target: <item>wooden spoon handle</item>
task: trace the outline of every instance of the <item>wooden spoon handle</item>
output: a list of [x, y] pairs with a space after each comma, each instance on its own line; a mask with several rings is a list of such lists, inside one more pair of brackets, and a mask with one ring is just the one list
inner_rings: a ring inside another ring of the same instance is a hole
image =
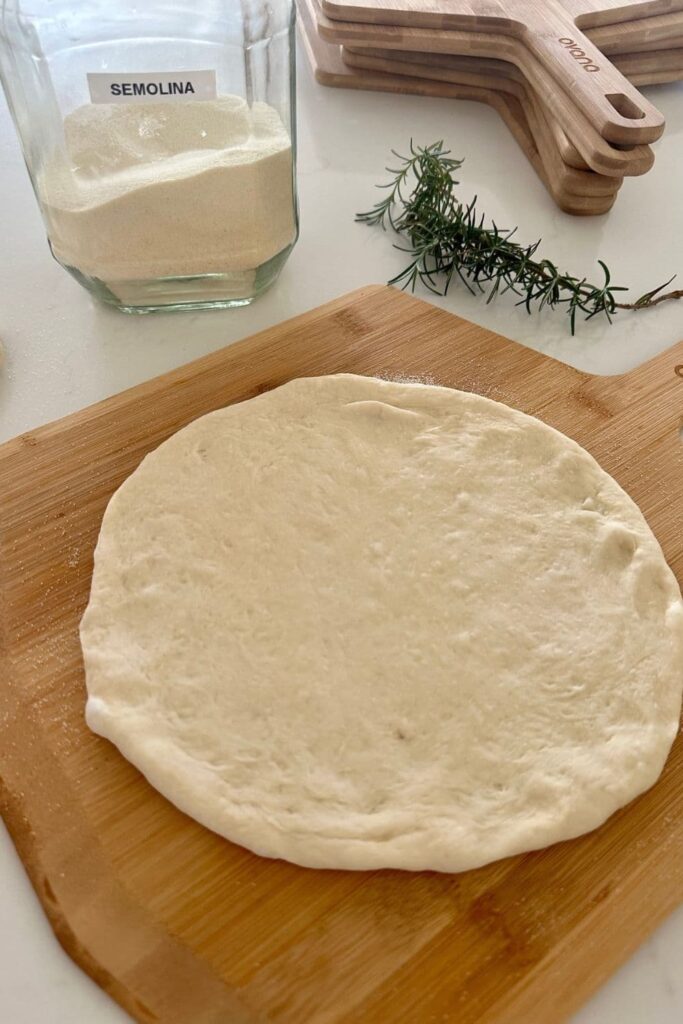
[[553, 0], [546, 0], [537, 20], [525, 24], [522, 37], [527, 48], [546, 68], [568, 96], [568, 101], [580, 108], [603, 138], [616, 145], [632, 145], [654, 142], [662, 135], [665, 125], [664, 118], [573, 24], [570, 18], [561, 6]]

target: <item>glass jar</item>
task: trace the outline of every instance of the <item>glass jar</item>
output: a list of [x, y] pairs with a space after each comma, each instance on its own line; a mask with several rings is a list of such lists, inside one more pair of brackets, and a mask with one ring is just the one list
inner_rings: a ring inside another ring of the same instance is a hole
[[55, 259], [101, 300], [129, 312], [245, 305], [276, 280], [298, 236], [295, 164], [294, 9], [290, 0], [0, 0], [0, 73]]

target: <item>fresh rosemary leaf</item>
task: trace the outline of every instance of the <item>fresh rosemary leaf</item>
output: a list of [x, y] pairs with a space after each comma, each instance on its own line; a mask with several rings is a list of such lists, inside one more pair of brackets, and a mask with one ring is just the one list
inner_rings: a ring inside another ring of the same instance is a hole
[[598, 260], [604, 279], [599, 286], [562, 272], [550, 259], [536, 257], [542, 240], [524, 246], [513, 238], [517, 229], [502, 229], [478, 212], [476, 196], [468, 206], [457, 200], [455, 175], [464, 161], [453, 158], [442, 140], [420, 148], [411, 141], [409, 157], [391, 151], [399, 166], [387, 169], [393, 179], [380, 187], [387, 194], [368, 211], [357, 215], [356, 221], [372, 226], [389, 227], [406, 238], [408, 245], [396, 247], [410, 256], [409, 264], [388, 283], [415, 290], [419, 283], [431, 292], [446, 295], [455, 277], [473, 293], [487, 294], [487, 303], [507, 292], [513, 292], [530, 315], [536, 309], [565, 307], [573, 335], [579, 312], [587, 321], [602, 313], [610, 322], [619, 310], [641, 311], [671, 300], [683, 298], [683, 290], [664, 292], [673, 278], [630, 303], [617, 301], [617, 294], [630, 289], [612, 283], [610, 270], [602, 260]]

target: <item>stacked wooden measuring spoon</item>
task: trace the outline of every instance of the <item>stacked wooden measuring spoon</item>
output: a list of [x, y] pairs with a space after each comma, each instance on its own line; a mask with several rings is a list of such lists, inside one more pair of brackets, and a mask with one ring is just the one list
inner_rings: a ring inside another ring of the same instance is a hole
[[651, 146], [665, 130], [662, 116], [636, 86], [683, 80], [683, 0], [310, 0], [297, 0], [306, 49], [319, 81], [329, 85], [480, 100], [496, 108], [559, 205], [570, 214], [602, 214], [612, 206], [624, 177], [645, 174], [655, 159]]

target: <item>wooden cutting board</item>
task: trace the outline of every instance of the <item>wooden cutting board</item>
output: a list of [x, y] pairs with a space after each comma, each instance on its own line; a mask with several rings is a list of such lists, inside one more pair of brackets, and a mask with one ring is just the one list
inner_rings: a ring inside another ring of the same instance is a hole
[[591, 30], [587, 33], [592, 42], [606, 55], [640, 52], [648, 50], [665, 50], [680, 46], [683, 38], [683, 13], [676, 12], [669, 14], [646, 18], [636, 21], [600, 27]]
[[[554, 200], [564, 212], [578, 216], [594, 216], [606, 213], [613, 205], [623, 179], [601, 176], [587, 169], [578, 169], [565, 163], [560, 146], [570, 147], [566, 137], [560, 141], [558, 134], [546, 117], [544, 110], [524, 84], [513, 77], [485, 74], [487, 61], [444, 54], [429, 56], [435, 67], [419, 67], [419, 58], [427, 58], [427, 54], [405, 54], [401, 51], [378, 51], [362, 48], [357, 51], [342, 50], [346, 56], [341, 56], [340, 47], [325, 42], [317, 33], [315, 25], [316, 8], [314, 0], [297, 0], [299, 24], [305, 51], [316, 79], [321, 84], [333, 87], [418, 94], [486, 103], [498, 113]], [[514, 73], [517, 69], [503, 62], [492, 62]], [[463, 69], [463, 75], [451, 74], [452, 65]], [[448, 70], [446, 79], [441, 73], [442, 66]], [[415, 61], [415, 67], [406, 66], [411, 59]], [[391, 62], [381, 59], [391, 56]]]
[[[517, 75], [508, 73], [516, 70], [513, 65], [507, 65], [507, 69], [500, 75], [499, 68], [507, 62], [443, 54], [430, 54], [360, 47], [351, 48], [343, 47], [343, 59], [348, 54], [382, 57], [390, 64], [406, 59], [420, 66], [420, 71], [413, 67], [412, 74], [430, 78], [436, 77], [429, 71], [430, 67], [440, 69], [448, 67], [453, 72], [463, 77], [471, 75], [487, 88], [516, 93], [522, 93], [530, 99], [551, 131], [550, 119], [546, 115], [544, 106], [536, 96]], [[637, 80], [649, 85], [683, 80], [683, 48], [659, 53], [647, 52], [631, 55], [621, 55], [619, 61], [624, 71], [633, 82]], [[620, 179], [610, 179], [591, 171], [586, 182], [612, 191]], [[358, 60], [347, 62], [352, 66], [363, 67]], [[454, 74], [453, 82], [459, 78]]]
[[[339, 47], [322, 41], [315, 28], [315, 10], [312, 0], [297, 0], [299, 28], [307, 57], [316, 80], [321, 84], [337, 88], [364, 89], [482, 102], [496, 110], [554, 200], [564, 212], [578, 216], [594, 216], [607, 213], [614, 203], [623, 179], [602, 177], [588, 170], [578, 170], [564, 163], [555, 135], [540, 106], [517, 83], [504, 81], [505, 88], [490, 87], [490, 78], [475, 74], [456, 75], [444, 79], [439, 68], [410, 66], [405, 62], [382, 60], [383, 51], [361, 50], [359, 54], [349, 53], [343, 60]], [[445, 61], [467, 59], [442, 56]], [[386, 51], [398, 57], [402, 51]]]
[[[560, 0], [561, 4], [576, 26], [584, 30], [596, 27], [613, 26], [683, 12], [683, 0]], [[336, 0], [339, 10], [339, 17], [344, 17], [344, 9], [364, 10], [376, 18], [386, 18], [382, 10], [394, 10], [403, 0]], [[449, 12], [448, 0], [435, 0], [431, 10]], [[487, 5], [492, 15], [496, 7], [501, 8], [501, 0], [489, 0]], [[367, 20], [365, 15], [362, 19], [354, 13], [347, 16], [352, 20]], [[335, 0], [329, 0], [331, 10], [335, 3]], [[380, 11], [375, 16], [372, 11]]]
[[422, 28], [331, 20], [326, 15], [316, 0], [317, 30], [325, 41], [354, 48], [361, 46], [431, 53], [442, 53], [500, 59], [517, 67], [525, 82], [541, 97], [550, 118], [558, 123], [589, 168], [601, 174], [618, 177], [639, 175], [647, 172], [653, 165], [654, 155], [650, 147], [642, 145], [627, 149], [621, 149], [608, 143], [579, 109], [567, 102], [564, 92], [557, 87], [544, 65], [527, 52], [520, 41], [511, 37], [489, 33]]
[[[408, 60], [425, 68], [433, 67], [440, 68], [448, 67], [453, 71], [457, 70], [465, 75], [474, 75], [487, 83], [487, 87], [513, 93], [522, 92], [529, 97], [538, 109], [551, 132], [555, 135], [557, 130], [545, 112], [545, 107], [535, 93], [527, 87], [516, 68], [506, 62], [446, 54], [427, 54], [423, 52], [408, 52], [389, 49], [385, 50], [368, 47], [343, 47], [343, 54], [368, 55], [382, 56], [388, 61]], [[683, 48], [660, 53], [646, 52], [641, 54], [621, 55], [618, 59], [625, 73], [633, 81], [648, 85], [679, 81], [683, 80]], [[590, 172], [589, 180], [593, 183], [611, 181], [613, 189], [616, 180]], [[355, 66], [362, 66], [357, 62], [348, 62]], [[418, 70], [413, 70], [413, 75], [418, 74]]]
[[642, 83], [651, 84], [679, 81], [683, 79], [683, 45], [663, 51], [646, 51], [629, 55], [621, 55], [618, 59], [619, 65], [625, 75], [634, 81], [638, 80]]
[[683, 0], [562, 0], [563, 4], [579, 27], [584, 28], [605, 25], [610, 25], [683, 10]]
[[[683, 45], [663, 51], [648, 51], [620, 54], [614, 58], [624, 73], [637, 79], [639, 83], [646, 86], [658, 84], [655, 80], [658, 70], [677, 72], [683, 72]], [[453, 67], [460, 65], [462, 69], [474, 71], [491, 76], [495, 80], [502, 78], [516, 82], [528, 89], [524, 76], [516, 65], [504, 60], [438, 51], [432, 52], [423, 50], [414, 52], [415, 59], [424, 64], [433, 63], [442, 64], [445, 59]], [[368, 44], [358, 44], [351, 47], [356, 53], [364, 49], [378, 49]], [[386, 55], [396, 56], [397, 50], [386, 46]], [[313, 11], [317, 10], [315, 0], [306, 0]], [[509, 88], [505, 84], [498, 81], [496, 87]], [[321, 20], [324, 26], [331, 25], [329, 21]]]
[[609, 378], [591, 377], [392, 289], [371, 286], [8, 443], [0, 449], [2, 592], [0, 722], [0, 808], [46, 912], [64, 948], [141, 1024], [294, 1024], [556, 1024], [579, 1005], [683, 897], [683, 744], [679, 739], [658, 785], [589, 836], [463, 874], [315, 871], [257, 857], [200, 827], [161, 798], [109, 743], [89, 732], [84, 723], [84, 687], [77, 626], [87, 601], [95, 542], [107, 499], [150, 449], [197, 416], [232, 402], [247, 399], [296, 376], [344, 371], [423, 379], [476, 391], [536, 414], [583, 443], [639, 502], [680, 581], [683, 577], [683, 343], [630, 374]]
[[[323, 0], [323, 11], [332, 19], [378, 23], [416, 28], [494, 33], [496, 39], [506, 36], [519, 43], [518, 58], [520, 68], [525, 72], [527, 57], [539, 62], [548, 71], [551, 87], [560, 92], [563, 103], [580, 111], [604, 139], [616, 145], [631, 145], [655, 142], [664, 131], [664, 119], [652, 104], [621, 74], [576, 25], [570, 13], [559, 0], [490, 0], [485, 5], [478, 0]], [[491, 52], [490, 56], [505, 56]]]
[[[542, 106], [531, 92], [510, 79], [496, 79], [495, 75], [478, 72], [468, 68], [465, 62], [469, 59], [440, 55], [425, 63], [421, 63], [422, 54], [368, 49], [349, 50], [342, 48], [342, 59], [347, 66], [356, 71], [381, 72], [390, 75], [418, 77], [436, 83], [463, 85], [482, 89], [487, 95], [490, 91], [502, 93], [501, 100], [507, 104], [512, 96], [520, 106], [547, 175], [554, 188], [554, 193], [565, 192], [573, 196], [591, 197], [602, 200], [610, 196], [613, 203], [624, 179], [606, 177], [587, 170], [578, 170], [564, 163], [552, 130]], [[592, 212], [606, 212], [603, 207]], [[582, 211], [588, 213], [589, 207]]]

